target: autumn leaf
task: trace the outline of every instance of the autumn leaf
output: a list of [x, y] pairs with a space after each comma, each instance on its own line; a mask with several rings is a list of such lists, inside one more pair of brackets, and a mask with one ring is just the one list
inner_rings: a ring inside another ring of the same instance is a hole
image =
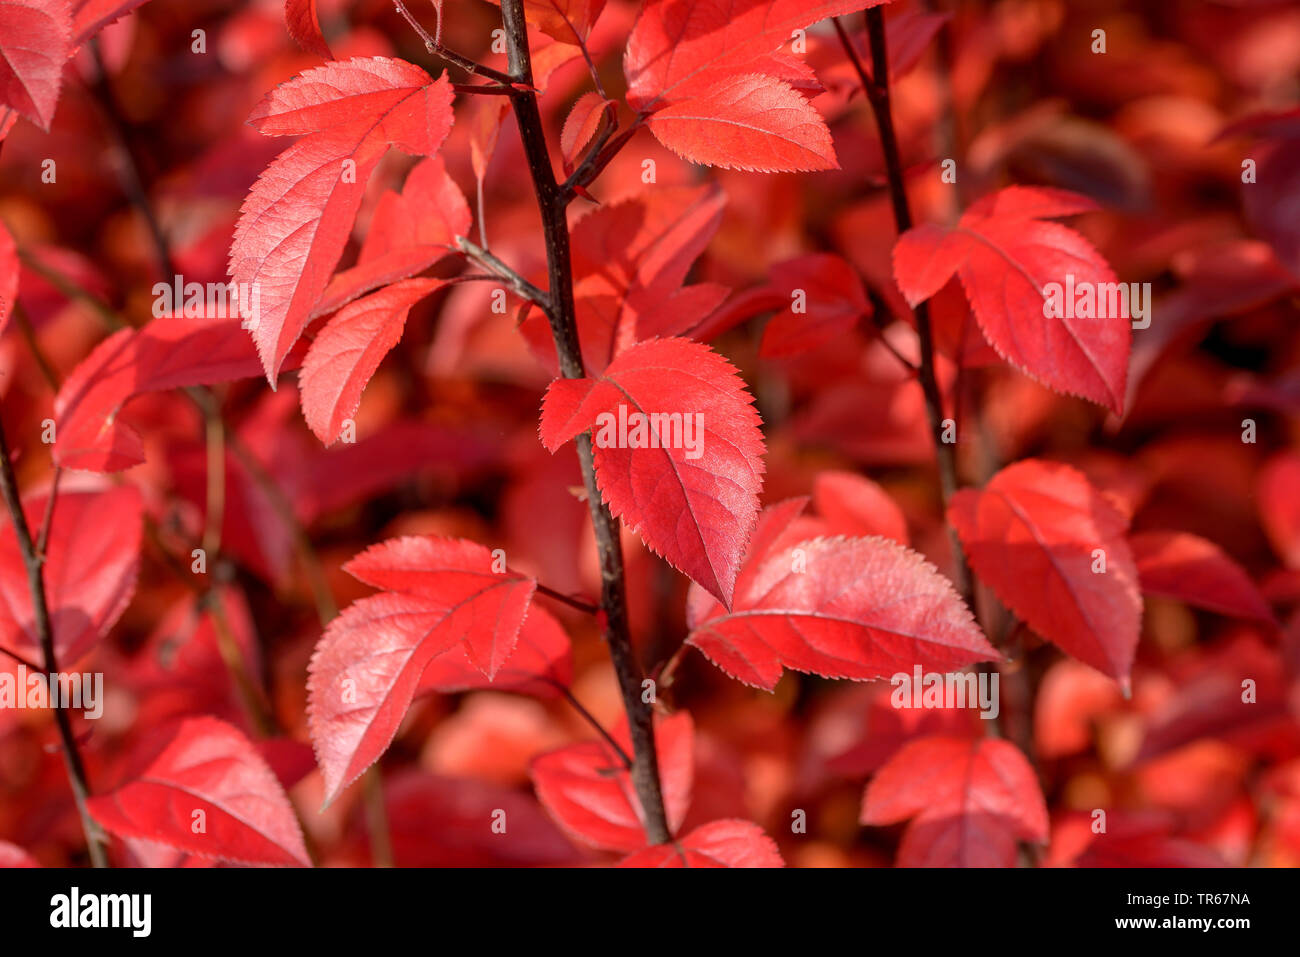
[[1010, 867], [1016, 864], [1016, 841], [1047, 843], [1049, 818], [1037, 777], [1023, 754], [1011, 743], [1002, 739], [934, 736], [907, 743], [873, 776], [864, 795], [860, 821], [867, 825], [887, 825], [910, 819], [897, 854], [899, 867]]
[[[572, 230], [572, 251], [575, 280], [576, 317], [584, 364], [590, 373], [602, 372], [616, 355], [645, 339], [688, 335], [726, 297], [727, 289], [709, 282], [683, 287], [689, 271], [719, 227], [726, 198], [718, 188], [664, 187], [597, 208], [577, 221]], [[559, 370], [548, 322], [540, 315], [524, 321], [521, 330], [538, 356], [553, 372]]]
[[0, 106], [6, 106], [48, 132], [52, 122], [59, 95], [63, 68], [73, 50], [71, 13], [67, 0], [0, 0]]
[[[175, 316], [159, 318], [138, 330], [122, 329], [100, 343], [64, 382], [54, 402], [56, 425], [53, 457], [57, 466], [101, 473], [121, 471], [146, 460], [141, 437], [122, 415], [125, 405], [142, 394], [192, 386], [212, 384], [257, 376], [262, 370], [239, 319], [190, 319]], [[290, 368], [297, 365], [299, 356], [285, 357]]]
[[103, 29], [145, 4], [148, 0], [72, 0], [73, 19], [72, 23], [73, 47], [80, 47], [87, 43]]
[[999, 660], [951, 584], [918, 554], [885, 538], [819, 538], [782, 547], [754, 560], [752, 576], [745, 579], [729, 611], [717, 606], [692, 620], [688, 641], [733, 678], [772, 691], [786, 668], [829, 677], [861, 680], [888, 677], [919, 665], [928, 671], [951, 672], [976, 661]]
[[760, 352], [764, 358], [784, 358], [804, 353], [834, 340], [852, 329], [860, 319], [870, 315], [873, 310], [856, 270], [841, 257], [830, 254], [812, 254], [777, 264], [770, 269], [770, 290], [786, 307], [770, 319], [764, 329]]
[[87, 811], [102, 828], [120, 837], [147, 840], [204, 857], [244, 864], [311, 866], [291, 803], [270, 768], [241, 731], [215, 718], [202, 717], [183, 720], [168, 736], [165, 744], [139, 775], [109, 794], [88, 798]]
[[650, 111], [662, 102], [675, 102], [697, 95], [718, 81], [747, 71], [746, 67], [789, 41], [794, 30], [802, 29], [831, 16], [842, 16], [874, 6], [884, 0], [710, 0], [647, 0], [642, 6], [625, 52], [624, 69], [628, 82], [628, 102], [635, 110]]
[[460, 645], [475, 668], [492, 679], [513, 652], [535, 588], [535, 581], [507, 570], [487, 548], [465, 540], [407, 536], [373, 546], [343, 566], [346, 572], [384, 592], [356, 601], [331, 622], [318, 643], [309, 668], [309, 719], [312, 741], [325, 778], [327, 805], [386, 750], [420, 684], [426, 666], [440, 654]]
[[1027, 458], [1000, 471], [983, 490], [963, 489], [952, 499], [947, 516], [959, 535], [976, 575], [1026, 624], [1071, 655], [1126, 685], [1138, 642], [1142, 606], [1138, 586], [1138, 573], [1125, 535], [1128, 521], [1119, 509], [1071, 466]]
[[584, 149], [593, 139], [600, 128], [603, 119], [612, 103], [594, 92], [589, 92], [580, 97], [574, 104], [564, 122], [560, 139], [561, 153], [567, 169], [571, 169], [577, 165]]
[[284, 13], [286, 26], [292, 38], [305, 50], [318, 55], [327, 60], [332, 60], [333, 56], [322, 34], [317, 13], [317, 0], [286, 0]]
[[[523, 10], [526, 21], [560, 43], [576, 45], [584, 43], [605, 6], [605, 0], [523, 0]], [[488, 0], [499, 7], [501, 0]]]
[[[67, 488], [60, 489], [53, 508], [43, 573], [56, 662], [61, 668], [70, 668], [91, 651], [121, 617], [134, 594], [139, 566], [143, 520], [141, 495], [133, 486], [123, 485], [103, 490]], [[0, 645], [30, 661], [43, 661], [26, 570], [12, 523], [0, 530]], [[46, 511], [47, 496], [29, 498], [23, 507], [34, 536]]]
[[[574, 838], [599, 849], [627, 852], [641, 850], [647, 843], [643, 812], [627, 769], [607, 741], [587, 741], [545, 753], [534, 759], [529, 769], [541, 803], [561, 827]], [[693, 724], [688, 713], [682, 711], [667, 717], [656, 716], [655, 739], [665, 810], [671, 832], [680, 826], [690, 802], [693, 773]], [[612, 733], [625, 753], [633, 752], [625, 724]]]
[[684, 158], [703, 165], [765, 172], [826, 170], [839, 168], [829, 131], [819, 112], [784, 80], [761, 74], [743, 74], [724, 78], [691, 97], [666, 106], [650, 115], [647, 125], [661, 143]]
[[1129, 539], [1143, 593], [1184, 601], [1191, 605], [1224, 614], [1270, 622], [1274, 620], [1270, 608], [1244, 569], [1213, 543], [1196, 535], [1178, 532], [1152, 531], [1132, 535]]
[[380, 196], [355, 265], [334, 275], [312, 312], [313, 318], [331, 313], [367, 292], [408, 278], [424, 271], [454, 251], [456, 237], [468, 233], [471, 217], [465, 197], [447, 172], [441, 156], [432, 156], [420, 161], [409, 173], [400, 194], [387, 190]]
[[583, 431], [592, 429], [597, 483], [612, 512], [645, 540], [648, 546], [729, 606], [744, 547], [758, 512], [764, 450], [758, 415], [735, 370], [725, 359], [702, 344], [680, 339], [658, 339], [640, 343], [618, 356], [598, 378], [556, 379], [546, 391], [541, 420], [542, 441], [551, 452]]
[[252, 334], [268, 378], [271, 383], [309, 320], [344, 249], [371, 171], [391, 145], [418, 156], [434, 154], [450, 130], [452, 91], [445, 75], [434, 81], [421, 69], [399, 60], [373, 57], [336, 61], [299, 75], [269, 93], [251, 115], [248, 122], [265, 135], [304, 135], [263, 172], [244, 203], [230, 251], [229, 271], [233, 281], [259, 291], [259, 313], [252, 322]]
[[783, 867], [784, 863], [775, 844], [757, 824], [742, 820], [720, 820], [703, 825], [681, 839], [668, 844], [655, 845], [624, 858], [617, 866], [651, 868], [716, 868], [720, 867], [739, 868]]
[[883, 488], [871, 480], [855, 473], [829, 470], [818, 474], [814, 480], [813, 501], [817, 513], [826, 520], [832, 534], [864, 537], [876, 535], [893, 540], [906, 547], [909, 543], [907, 522], [900, 508]]
[[[1045, 219], [1070, 215], [1096, 208], [1089, 199], [1062, 191], [1012, 186], [981, 200], [967, 210], [953, 229], [923, 224], [900, 236], [893, 253], [894, 277], [909, 303], [914, 306], [935, 295], [954, 273], [959, 277], [980, 328], [999, 356], [1032, 378], [1060, 392], [1087, 398], [1118, 414], [1123, 411], [1132, 319], [1126, 301], [1107, 292], [1119, 289], [1110, 266], [1082, 235]], [[1085, 308], [1080, 294], [1091, 289], [1092, 303]]]
[[573, 670], [572, 651], [569, 639], [563, 628], [553, 616], [534, 602], [520, 628], [518, 641], [514, 651], [491, 679], [473, 664], [462, 645], [453, 646], [430, 661], [421, 676], [416, 694], [426, 691], [449, 693], [479, 689], [510, 691], [544, 698], [554, 697], [570, 685]]
[[1300, 570], [1300, 498], [1295, 491], [1300, 485], [1300, 453], [1285, 451], [1274, 456], [1263, 467], [1258, 478], [1258, 506], [1261, 522], [1276, 553], [1288, 568]]
[[4, 330], [12, 314], [17, 297], [20, 269], [16, 245], [10, 233], [4, 225], [0, 222], [0, 333]]
[[384, 356], [400, 340], [407, 316], [414, 305], [445, 283], [435, 279], [414, 279], [396, 283], [346, 305], [333, 316], [316, 337], [307, 353], [299, 378], [303, 411], [308, 425], [326, 446], [338, 439], [346, 424], [355, 414], [360, 404], [361, 394]]

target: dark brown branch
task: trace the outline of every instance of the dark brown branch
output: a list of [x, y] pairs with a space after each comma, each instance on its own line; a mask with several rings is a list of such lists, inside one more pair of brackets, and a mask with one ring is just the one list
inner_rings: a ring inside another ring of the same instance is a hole
[[402, 0], [394, 0], [395, 8], [415, 31], [419, 36], [428, 52], [445, 60], [472, 75], [488, 78], [506, 86], [510, 85], [512, 81], [510, 76], [473, 60], [442, 45], [439, 39], [430, 34], [410, 12]]
[[[864, 12], [871, 53], [872, 70], [867, 72], [851, 39], [836, 17], [833, 22], [845, 51], [858, 75], [871, 106], [879, 133], [886, 166], [891, 201], [897, 230], [900, 235], [913, 227], [913, 221], [905, 189], [905, 181], [892, 114], [888, 82], [888, 61], [883, 14], [878, 6]], [[944, 442], [944, 414], [943, 401], [935, 370], [935, 349], [928, 302], [921, 302], [914, 309], [920, 349], [919, 381], [923, 390], [928, 420], [935, 448], [943, 502], [945, 511], [958, 486], [955, 443]], [[971, 578], [962, 547], [954, 528], [948, 523], [947, 528], [954, 557], [954, 584], [969, 604], [971, 600]]]
[[[52, 628], [46, 597], [42, 558], [37, 549], [24, 513], [4, 431], [0, 425], [0, 490], [12, 521], [18, 546], [27, 573], [28, 585], [32, 600], [34, 623], [41, 648], [45, 673], [52, 674], [58, 670]], [[93, 867], [106, 867], [108, 862], [98, 836], [98, 829], [86, 810], [86, 801], [90, 793], [86, 772], [80, 755], [68, 710], [52, 700], [51, 705], [59, 732], [62, 753], [70, 784], [87, 843], [87, 848]], [[52, 488], [51, 499], [57, 490]]]
[[129, 133], [130, 124], [120, 107], [109, 83], [107, 70], [97, 40], [91, 40], [90, 45], [98, 76], [92, 88], [121, 156], [119, 171], [123, 188], [131, 204], [145, 220], [164, 278], [169, 280], [178, 273], [164, 233], [151, 203], [140, 172], [141, 166], [140, 159]]
[[[665, 815], [655, 746], [652, 708], [642, 697], [643, 672], [633, 653], [628, 619], [624, 568], [618, 525], [603, 502], [596, 483], [591, 436], [585, 433], [576, 440], [599, 554], [601, 573], [601, 609], [604, 614], [605, 636], [618, 679], [628, 720], [634, 755], [631, 778], [644, 813], [647, 835], [651, 844], [666, 843], [671, 837]], [[535, 92], [518, 91], [511, 97], [542, 220], [547, 254], [551, 310], [548, 315], [563, 377], [580, 379], [584, 374], [576, 323], [570, 257], [570, 242], [565, 209], [570, 198], [555, 180]], [[511, 80], [530, 89], [533, 83], [522, 0], [501, 0]]]
[[534, 303], [549, 315], [552, 310], [549, 294], [539, 289], [488, 250], [481, 247], [464, 237], [456, 237], [457, 248], [477, 264], [491, 273], [498, 279], [508, 285], [517, 295]]
[[589, 614], [595, 614], [600, 611], [600, 607], [587, 601], [568, 595], [545, 586], [539, 582], [535, 585], [538, 593], [559, 601], [579, 611]]
[[452, 87], [453, 91], [460, 94], [477, 95], [510, 95], [514, 92], [510, 87], [499, 84], [479, 84], [453, 83]]
[[598, 732], [605, 741], [615, 752], [625, 769], [631, 770], [634, 763], [632, 759], [608, 731], [581, 703], [574, 695], [569, 687], [551, 679], [550, 684], [556, 687], [574, 709], [592, 728]]

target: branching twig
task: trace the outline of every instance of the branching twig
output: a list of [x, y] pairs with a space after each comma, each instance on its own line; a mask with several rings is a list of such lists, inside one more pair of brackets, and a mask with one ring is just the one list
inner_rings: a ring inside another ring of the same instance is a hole
[[562, 197], [567, 204], [574, 196], [582, 194], [586, 186], [594, 180], [631, 139], [641, 125], [642, 118], [638, 117], [632, 125], [613, 139], [609, 140], [616, 127], [611, 127], [592, 147], [585, 158], [560, 187]]
[[570, 688], [551, 679], [550, 683], [559, 690], [569, 703], [590, 726], [599, 733], [615, 752], [625, 769], [630, 771], [633, 767], [634, 763], [632, 759], [608, 731], [581, 703], [574, 695]]
[[[650, 844], [665, 843], [671, 839], [663, 804], [651, 707], [642, 697], [643, 674], [632, 649], [627, 610], [625, 578], [618, 524], [603, 502], [595, 478], [591, 437], [585, 433], [576, 440], [598, 549], [601, 571], [601, 609], [604, 615], [605, 635], [620, 686], [634, 753], [631, 776], [642, 810]], [[501, 0], [511, 80], [524, 88], [511, 97], [542, 220], [547, 254], [551, 309], [548, 315], [562, 373], [567, 379], [585, 376], [577, 330], [572, 281], [569, 234], [565, 210], [570, 197], [555, 180], [535, 93], [531, 92], [532, 74], [522, 0]]]
[[471, 75], [486, 77], [508, 87], [513, 82], [509, 75], [477, 62], [442, 45], [440, 39], [430, 34], [409, 11], [402, 0], [394, 0], [395, 8], [415, 31], [423, 42], [428, 52], [444, 59]]
[[[33, 610], [34, 623], [41, 648], [45, 674], [58, 672], [52, 625], [45, 590], [42, 555], [33, 540], [22, 505], [4, 431], [0, 425], [0, 490], [14, 527], [16, 541], [26, 569]], [[61, 748], [74, 799], [86, 839], [89, 856], [95, 868], [107, 867], [107, 858], [100, 842], [98, 829], [85, 807], [90, 790], [84, 765], [79, 751], [68, 711], [52, 699], [51, 704], [60, 736]], [[49, 495], [52, 502], [57, 489], [52, 487]]]
[[553, 307], [549, 294], [543, 291], [530, 282], [488, 250], [474, 243], [466, 237], [456, 236], [457, 246], [467, 257], [505, 283], [519, 296], [534, 303], [550, 316]]
[[537, 592], [552, 598], [580, 611], [590, 614], [597, 614], [600, 610], [599, 606], [587, 601], [568, 595], [545, 586], [539, 582], [535, 585]]
[[[891, 108], [888, 80], [888, 59], [883, 14], [878, 6], [864, 12], [873, 68], [867, 72], [852, 41], [836, 17], [833, 22], [845, 51], [858, 75], [871, 106], [879, 133], [887, 171], [891, 201], [897, 230], [900, 235], [913, 227], [913, 222], [905, 188], [905, 182]], [[914, 309], [920, 349], [920, 363], [917, 374], [924, 395], [928, 421], [936, 451], [944, 511], [958, 488], [955, 444], [944, 440], [944, 412], [943, 401], [935, 370], [935, 349], [928, 302], [921, 302]], [[954, 559], [954, 584], [967, 603], [971, 604], [972, 584], [963, 549], [954, 529], [949, 523], [947, 528]]]

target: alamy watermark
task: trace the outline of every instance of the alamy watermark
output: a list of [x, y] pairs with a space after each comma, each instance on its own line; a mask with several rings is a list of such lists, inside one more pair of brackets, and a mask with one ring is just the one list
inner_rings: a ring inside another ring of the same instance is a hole
[[172, 283], [162, 282], [155, 283], [151, 290], [154, 297], [153, 314], [157, 319], [165, 316], [191, 318], [240, 318], [243, 329], [255, 329], [260, 315], [260, 283], [213, 283], [185, 282], [181, 275], [174, 275]]
[[702, 413], [677, 413], [629, 411], [625, 404], [620, 403], [617, 412], [602, 412], [596, 417], [593, 435], [595, 445], [600, 448], [645, 449], [685, 449], [685, 458], [692, 460], [699, 459], [703, 453], [704, 430]]
[[1111, 318], [1116, 317], [1132, 319], [1132, 329], [1145, 329], [1150, 326], [1152, 293], [1151, 283], [1123, 282], [1096, 283], [1086, 280], [1077, 280], [1073, 274], [1067, 274], [1064, 283], [1050, 282], [1044, 285], [1042, 291], [1044, 297], [1043, 314], [1045, 318]]
[[0, 709], [44, 709], [54, 707], [67, 710], [82, 710], [84, 718], [93, 720], [101, 717], [103, 712], [103, 673], [53, 672], [29, 671], [26, 665], [19, 664], [14, 672], [0, 672]]
[[923, 672], [921, 665], [916, 665], [912, 674], [900, 672], [893, 675], [890, 679], [894, 689], [891, 695], [891, 706], [901, 709], [979, 708], [981, 719], [995, 720], [1000, 713], [999, 692], [999, 673], [995, 671], [952, 673]]

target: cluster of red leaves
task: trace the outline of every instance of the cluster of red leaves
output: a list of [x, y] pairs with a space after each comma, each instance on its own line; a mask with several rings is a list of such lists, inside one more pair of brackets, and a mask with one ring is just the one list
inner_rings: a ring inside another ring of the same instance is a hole
[[[1294, 104], [1300, 23], [1291, 4], [1191, 8], [1171, 19], [1154, 3], [885, 4], [889, 91], [915, 227], [896, 235], [887, 161], [861, 86], [873, 70], [859, 13], [881, 0], [527, 0], [533, 87], [487, 93], [507, 68], [495, 6], [467, 1], [405, 4], [431, 37], [489, 67], [469, 78], [429, 51], [397, 5], [325, 0], [230, 4], [209, 0], [0, 0], [0, 396], [28, 523], [40, 531], [54, 655], [60, 670], [104, 674], [103, 717], [74, 723], [93, 793], [86, 808], [119, 865], [303, 864], [741, 866], [1300, 864], [1300, 117]], [[655, 746], [670, 844], [652, 844], [629, 764], [634, 745], [592, 600], [602, 579], [572, 440], [626, 414], [699, 416], [699, 447], [595, 443], [595, 487], [621, 526], [633, 649], [655, 687]], [[81, 863], [85, 844], [47, 710], [0, 709], [0, 865]], [[560, 181], [596, 166], [569, 208], [574, 312], [585, 376], [560, 378], [550, 322], [527, 298], [550, 282], [535, 193], [509, 104], [534, 90]], [[45, 659], [19, 537], [10, 519], [0, 526], [0, 682]], [[888, 678], [978, 666], [1000, 676], [998, 735], [970, 707], [896, 708]], [[1150, 283], [1149, 318], [1044, 310], [1045, 288], [1071, 283]], [[253, 317], [158, 303], [176, 275], [258, 291]], [[930, 419], [950, 420], [962, 489], [942, 498]], [[940, 407], [929, 408], [918, 370], [933, 368]], [[966, 560], [977, 586], [970, 601], [954, 585]]]

